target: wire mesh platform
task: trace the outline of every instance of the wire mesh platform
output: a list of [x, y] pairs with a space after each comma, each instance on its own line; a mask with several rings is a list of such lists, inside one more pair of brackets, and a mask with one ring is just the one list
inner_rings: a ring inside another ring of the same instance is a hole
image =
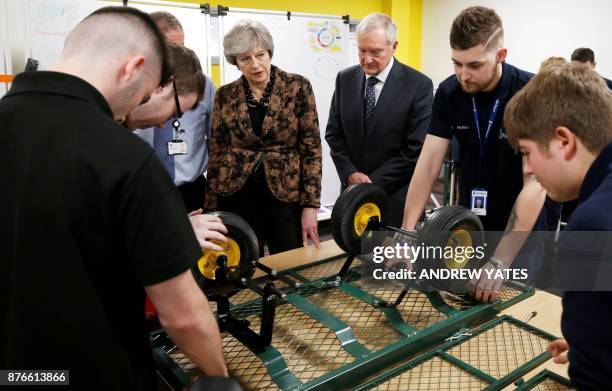
[[373, 389], [381, 391], [410, 390], [420, 391], [431, 390], [481, 390], [488, 385], [485, 381], [454, 365], [438, 357], [433, 358], [407, 370], [395, 377], [376, 385]]
[[[371, 380], [356, 389], [361, 390], [375, 389], [380, 390], [402, 389], [419, 390], [498, 390], [510, 385], [523, 374], [533, 369], [544, 360], [550, 357], [546, 349], [547, 344], [555, 337], [508, 316], [502, 316], [471, 330], [464, 330], [456, 334], [456, 338], [449, 338], [445, 344]], [[512, 346], [512, 351], [507, 347]]]
[[[289, 289], [286, 284], [275, 281], [275, 285], [285, 289], [287, 297], [276, 309], [271, 345], [257, 355], [227, 332], [222, 333], [224, 353], [229, 372], [247, 389], [337, 389], [344, 388], [392, 390], [398, 389], [431, 390], [497, 389], [510, 384], [550, 357], [545, 346], [554, 337], [507, 316], [494, 318], [499, 311], [534, 294], [532, 289], [516, 284], [505, 285], [496, 303], [484, 304], [475, 302], [467, 295], [409, 290], [398, 305], [393, 305], [403, 292], [400, 286], [370, 284], [360, 278], [358, 259], [342, 280], [336, 278], [346, 259], [342, 255], [283, 272], [287, 276], [303, 284], [299, 289]], [[174, 384], [186, 384], [200, 372], [173, 344], [155, 350], [159, 360], [171, 368], [164, 372], [176, 377]], [[230, 298], [232, 316], [249, 322], [252, 330], [259, 330], [262, 310], [261, 296], [246, 288]], [[261, 280], [260, 286], [269, 281]]]

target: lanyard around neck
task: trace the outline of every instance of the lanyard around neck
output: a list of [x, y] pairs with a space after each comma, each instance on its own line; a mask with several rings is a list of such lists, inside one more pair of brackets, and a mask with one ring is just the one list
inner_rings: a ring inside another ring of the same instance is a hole
[[491, 130], [497, 114], [500, 105], [501, 99], [497, 98], [494, 102], [491, 112], [490, 112], [486, 130], [483, 141], [480, 129], [479, 122], [478, 113], [475, 99], [472, 95], [472, 105], [475, 124], [477, 136], [479, 141], [480, 153], [481, 160], [484, 156], [485, 151], [484, 149]]

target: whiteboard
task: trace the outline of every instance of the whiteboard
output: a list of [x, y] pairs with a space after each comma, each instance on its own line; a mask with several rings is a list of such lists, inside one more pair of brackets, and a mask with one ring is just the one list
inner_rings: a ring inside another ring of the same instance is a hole
[[[351, 65], [351, 44], [349, 38], [349, 27], [339, 16], [311, 15], [292, 13], [289, 21], [286, 13], [274, 11], [261, 11], [234, 9], [230, 8], [228, 14], [218, 18], [220, 35], [220, 40], [239, 19], [250, 18], [259, 20], [269, 29], [274, 41], [275, 48], [272, 63], [287, 72], [299, 74], [307, 78], [312, 84], [316, 101], [323, 151], [323, 173], [321, 191], [321, 205], [330, 205], [335, 202], [340, 192], [340, 182], [327, 145], [324, 138], [331, 101], [334, 91], [336, 74], [341, 70]], [[230, 64], [222, 57], [221, 62], [221, 84], [227, 84], [239, 78], [241, 74], [237, 67]]]
[[39, 61], [39, 70], [46, 70], [58, 60], [64, 45], [64, 41], [68, 33], [86, 16], [99, 7], [98, 2], [94, 0], [28, 0], [28, 36], [30, 44], [27, 56], [35, 59]]
[[[4, 1], [0, 1], [0, 75], [11, 74], [11, 69], [10, 56], [7, 37], [6, 24], [6, 13]], [[8, 83], [0, 83], [0, 98], [5, 94], [8, 88]]]
[[[107, 6], [116, 6], [121, 5], [122, 1], [104, 0], [29, 0], [29, 12], [28, 17], [30, 50], [27, 56], [39, 60], [39, 70], [47, 69], [57, 61], [61, 53], [67, 34], [85, 17], [95, 10]], [[198, 5], [190, 4], [170, 3], [159, 1], [129, 1], [128, 5], [148, 13], [158, 11], [165, 11], [175, 15], [182, 25], [185, 33], [185, 45], [193, 50], [199, 58], [203, 68], [210, 76], [210, 64], [207, 47], [209, 16], [201, 13]]]

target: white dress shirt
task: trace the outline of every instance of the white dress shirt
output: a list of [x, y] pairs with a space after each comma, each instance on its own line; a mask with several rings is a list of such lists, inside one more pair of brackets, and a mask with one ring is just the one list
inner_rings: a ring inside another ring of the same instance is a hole
[[[394, 58], [392, 57], [387, 65], [378, 75], [372, 76], [366, 74], [366, 81], [371, 77], [375, 77], [380, 81], [374, 85], [375, 95], [375, 102], [377, 102], [383, 88], [386, 80], [389, 74], [394, 62]], [[364, 99], [365, 97], [365, 88], [364, 90]]]

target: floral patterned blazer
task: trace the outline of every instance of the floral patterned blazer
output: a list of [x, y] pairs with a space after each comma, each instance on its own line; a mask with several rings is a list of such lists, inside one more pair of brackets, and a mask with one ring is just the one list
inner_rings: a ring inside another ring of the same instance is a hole
[[275, 79], [268, 107], [259, 138], [254, 132], [251, 125], [242, 78], [221, 87], [217, 91], [213, 110], [212, 129], [212, 137], [210, 141], [205, 210], [217, 209], [218, 197], [230, 195], [242, 188], [249, 177], [259, 165], [263, 164], [267, 185], [274, 196], [284, 202], [299, 202], [302, 206], [319, 207], [322, 169], [322, 153], [316, 105], [312, 88], [308, 80], [300, 75], [287, 73], [272, 65]]

